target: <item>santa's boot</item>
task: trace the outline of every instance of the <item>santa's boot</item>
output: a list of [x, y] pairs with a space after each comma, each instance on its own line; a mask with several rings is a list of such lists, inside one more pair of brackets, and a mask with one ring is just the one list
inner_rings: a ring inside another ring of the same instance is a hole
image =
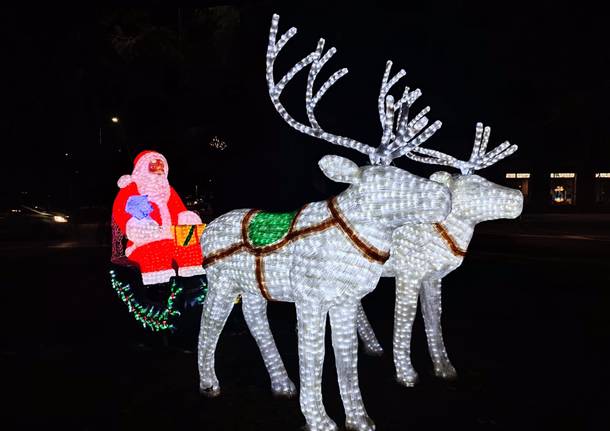
[[178, 276], [183, 277], [190, 277], [198, 275], [202, 275], [206, 274], [204, 268], [200, 265], [193, 265], [195, 266], [190, 266], [182, 267], [178, 268]]
[[176, 274], [174, 269], [168, 269], [164, 270], [147, 272], [142, 272], [142, 280], [144, 285], [149, 285], [156, 284], [165, 283], [169, 282], [171, 277], [175, 276]]

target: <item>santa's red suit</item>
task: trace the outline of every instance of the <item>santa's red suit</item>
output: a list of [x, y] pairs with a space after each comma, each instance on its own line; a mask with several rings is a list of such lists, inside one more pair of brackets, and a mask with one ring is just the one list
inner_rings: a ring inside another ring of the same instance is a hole
[[[178, 269], [178, 275], [185, 277], [204, 274], [202, 252], [198, 241], [191, 245], [183, 246], [175, 244], [172, 226], [202, 224], [201, 219], [196, 213], [187, 210], [181, 199], [168, 182], [168, 165], [164, 156], [159, 153], [151, 151], [144, 151], [135, 158], [133, 174], [122, 176], [118, 182], [120, 190], [113, 203], [113, 219], [128, 240], [125, 255], [139, 266], [144, 284], [147, 285], [166, 282], [175, 275], [174, 264]], [[143, 215], [130, 208], [128, 203], [133, 196], [140, 203], [144, 202], [146, 209]]]

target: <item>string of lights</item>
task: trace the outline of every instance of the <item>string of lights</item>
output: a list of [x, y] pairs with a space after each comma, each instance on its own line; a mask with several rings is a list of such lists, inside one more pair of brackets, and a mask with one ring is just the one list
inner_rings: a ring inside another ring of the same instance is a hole
[[[137, 300], [129, 283], [124, 283], [119, 280], [114, 270], [110, 270], [111, 283], [112, 287], [134, 318], [137, 321], [145, 328], [156, 332], [169, 330], [171, 331], [175, 330], [174, 320], [180, 316], [180, 312], [177, 309], [178, 300], [183, 291], [182, 287], [179, 287], [174, 278], [170, 283], [170, 292], [163, 308], [159, 308], [149, 304], [145, 305], [141, 303]], [[203, 304], [207, 293], [207, 284], [201, 282], [201, 293], [192, 301], [197, 304]]]
[[169, 330], [174, 330], [175, 328], [171, 320], [181, 314], [176, 308], [176, 300], [178, 296], [182, 291], [182, 288], [177, 286], [175, 279], [170, 282], [170, 293], [164, 308], [158, 308], [151, 305], [143, 305], [136, 299], [131, 286], [118, 280], [115, 272], [111, 269], [110, 274], [112, 287], [122, 301], [127, 307], [129, 311], [133, 316], [142, 326], [155, 332]]

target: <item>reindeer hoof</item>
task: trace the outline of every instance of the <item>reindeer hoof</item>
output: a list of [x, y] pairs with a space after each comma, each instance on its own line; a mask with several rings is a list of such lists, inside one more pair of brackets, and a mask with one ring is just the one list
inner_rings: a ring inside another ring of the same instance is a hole
[[367, 416], [363, 416], [349, 421], [346, 421], [345, 428], [348, 431], [375, 431], [375, 425], [371, 418]]
[[452, 380], [457, 380], [457, 373], [454, 367], [450, 364], [446, 365], [440, 366], [439, 367], [435, 367], [434, 373], [436, 377], [442, 378], [442, 379], [451, 381]]
[[216, 385], [208, 387], [200, 387], [200, 394], [204, 396], [209, 398], [213, 398], [219, 396], [220, 394], [220, 387]]
[[292, 381], [288, 380], [288, 381], [280, 385], [272, 385], [272, 393], [274, 397], [281, 398], [293, 398], [297, 395], [297, 391], [296, 387]]
[[408, 387], [413, 387], [418, 383], [419, 379], [417, 372], [416, 373], [413, 369], [412, 371], [401, 373], [398, 374], [396, 378], [397, 382], [402, 385]]
[[302, 431], [338, 431], [339, 427], [329, 417], [327, 419], [317, 423], [315, 426], [311, 426], [308, 424], [306, 424], [299, 429]]

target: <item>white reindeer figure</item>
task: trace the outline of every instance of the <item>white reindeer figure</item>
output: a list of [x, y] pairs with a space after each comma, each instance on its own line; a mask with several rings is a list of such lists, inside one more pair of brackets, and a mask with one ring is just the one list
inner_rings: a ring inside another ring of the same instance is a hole
[[[406, 156], [421, 162], [455, 167], [461, 169], [462, 175], [452, 175], [446, 172], [438, 172], [430, 176], [432, 180], [447, 185], [452, 193], [452, 209], [445, 222], [426, 225], [404, 225], [394, 232], [391, 247], [391, 257], [384, 266], [383, 277], [396, 277], [397, 296], [395, 312], [394, 355], [398, 381], [405, 386], [413, 386], [419, 377], [411, 365], [410, 354], [411, 328], [416, 311], [418, 296], [421, 302], [429, 348], [436, 376], [448, 379], [456, 377], [456, 372], [449, 359], [443, 342], [441, 323], [441, 279], [460, 266], [476, 225], [482, 221], [517, 217], [521, 214], [523, 199], [520, 191], [511, 189], [492, 183], [472, 173], [497, 162], [515, 152], [518, 146], [506, 142], [490, 152], [485, 153], [491, 129], [479, 123], [476, 129], [474, 148], [469, 161], [461, 161], [433, 150], [418, 148]], [[379, 355], [384, 352], [360, 304], [357, 319], [357, 331], [362, 341], [365, 352], [371, 355]], [[392, 156], [380, 156], [376, 163], [390, 163]], [[383, 148], [379, 147], [378, 154], [384, 154]], [[264, 355], [267, 350], [260, 348]]]
[[[461, 175], [452, 175], [446, 172], [436, 172], [429, 178], [450, 188], [452, 195], [452, 208], [448, 218], [441, 223], [402, 226], [394, 232], [391, 248], [391, 257], [385, 265], [383, 276], [394, 276], [396, 280], [396, 299], [393, 349], [397, 378], [402, 385], [413, 386], [417, 381], [418, 377], [410, 362], [410, 345], [413, 319], [416, 313], [418, 298], [420, 298], [430, 353], [433, 361], [435, 375], [444, 378], [456, 377], [456, 372], [449, 359], [443, 342], [441, 324], [441, 279], [460, 266], [462, 262], [476, 225], [482, 221], [504, 218], [515, 218], [522, 213], [523, 198], [520, 191], [497, 185], [473, 173], [491, 165], [517, 151], [517, 146], [505, 142], [490, 152], [486, 152], [491, 129], [478, 122], [472, 154], [468, 161], [461, 161], [437, 151], [424, 148], [416, 149], [417, 154], [411, 153], [407, 157], [425, 163], [449, 166], [461, 169]], [[378, 353], [382, 351], [380, 346], [362, 308], [358, 316], [358, 331], [368, 353]]]
[[[294, 302], [297, 311], [300, 384], [300, 405], [309, 429], [317, 431], [336, 430], [337, 426], [326, 414], [322, 400], [321, 384], [326, 316], [330, 315], [338, 379], [346, 417], [346, 429], [362, 431], [373, 430], [374, 425], [366, 412], [358, 386], [356, 317], [361, 298], [376, 287], [389, 253], [393, 230], [407, 223], [432, 223], [445, 220], [450, 208], [450, 195], [446, 186], [413, 175], [393, 166], [358, 166], [350, 160], [336, 156], [325, 156], [318, 162], [322, 170], [331, 180], [351, 185], [345, 191], [327, 201], [307, 204], [295, 215], [285, 236], [269, 245], [257, 246], [252, 243], [250, 224], [259, 214], [256, 210], [235, 210], [221, 216], [209, 224], [201, 240], [206, 260], [209, 288], [202, 314], [198, 350], [200, 391], [214, 397], [220, 390], [214, 367], [214, 353], [219, 335], [233, 306], [235, 295], [242, 294], [244, 317], [261, 350], [275, 391], [289, 393], [295, 388], [288, 378], [270, 331], [266, 315], [266, 302], [270, 300]], [[317, 49], [297, 64], [276, 84], [273, 75], [274, 60], [280, 50], [297, 30], [291, 29], [276, 42], [278, 15], [273, 16], [267, 56], [267, 77], [271, 98], [277, 110], [290, 125], [303, 133], [362, 152], [374, 160], [381, 158], [376, 149], [351, 139], [327, 133], [318, 124], [314, 115], [315, 105], [334, 82], [346, 73], [345, 69], [336, 73], [313, 95], [313, 82], [321, 67], [335, 52], [334, 48], [322, 55], [324, 40], [320, 40]], [[426, 128], [425, 112], [408, 121], [406, 109], [417, 95], [407, 92], [395, 105], [391, 96], [384, 98], [380, 107], [387, 117], [382, 142], [393, 145], [395, 156], [409, 153], [435, 132], [440, 122]], [[286, 112], [279, 99], [284, 86], [298, 71], [311, 63], [306, 95], [309, 126], [298, 122]], [[396, 134], [392, 133], [396, 111]]]

